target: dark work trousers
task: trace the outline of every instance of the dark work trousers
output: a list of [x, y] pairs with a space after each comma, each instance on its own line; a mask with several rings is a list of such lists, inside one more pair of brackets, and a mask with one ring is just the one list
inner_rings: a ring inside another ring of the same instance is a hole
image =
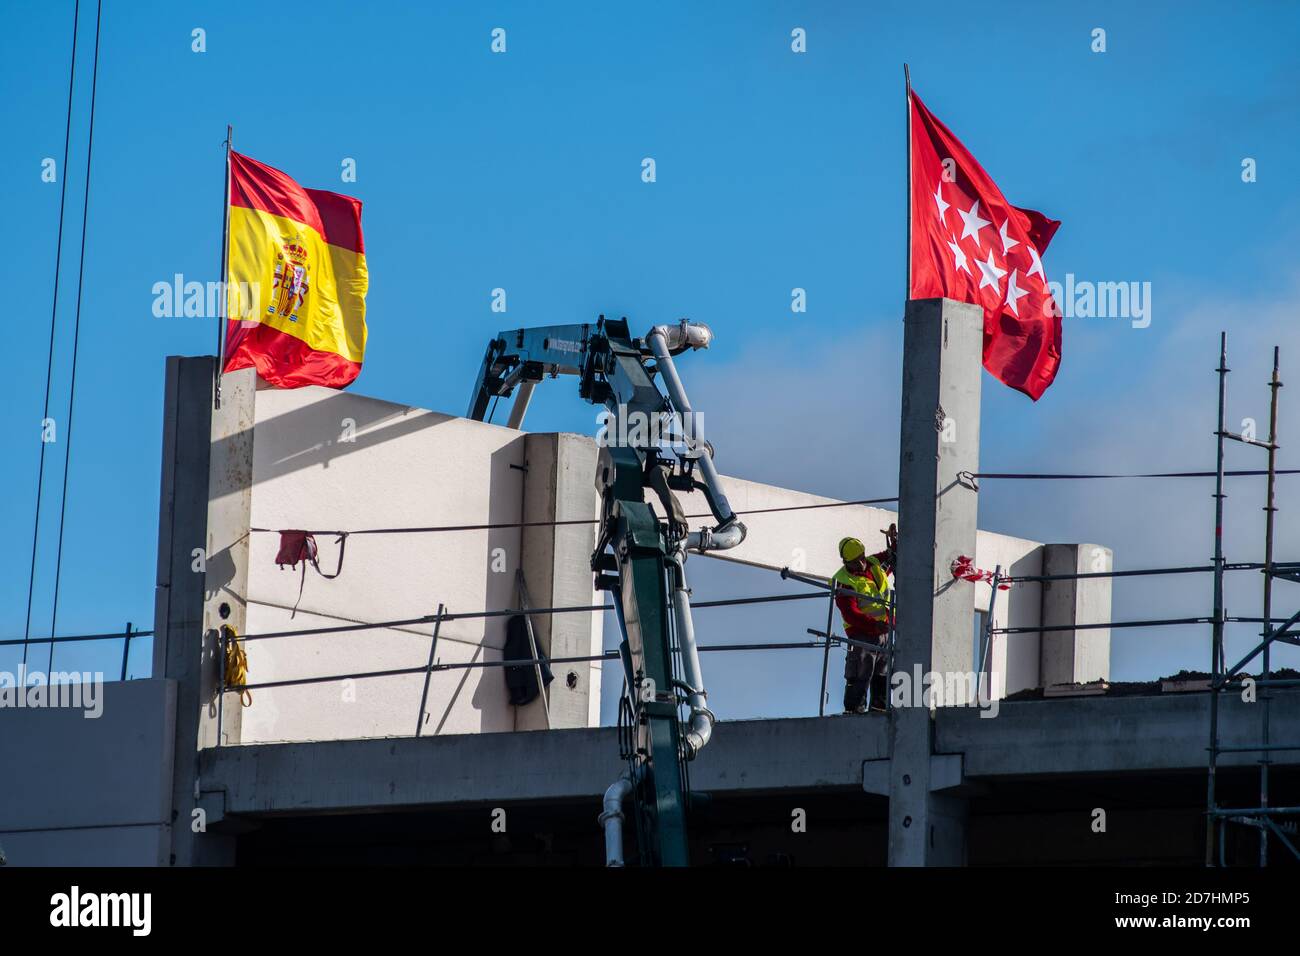
[[[846, 712], [856, 711], [865, 704], [869, 686], [871, 709], [883, 710], [886, 704], [887, 686], [886, 660], [883, 654], [871, 653], [867, 648], [850, 644], [847, 651], [844, 676], [846, 683], [844, 695], [844, 708]], [[858, 635], [850, 635], [855, 640], [884, 644], [884, 637], [870, 637]]]

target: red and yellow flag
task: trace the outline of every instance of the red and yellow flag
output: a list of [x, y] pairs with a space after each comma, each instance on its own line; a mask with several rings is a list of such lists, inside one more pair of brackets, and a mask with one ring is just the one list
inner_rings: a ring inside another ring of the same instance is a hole
[[353, 381], [360, 371], [366, 345], [365, 300], [368, 278], [361, 224], [360, 200], [324, 190], [305, 189], [281, 171], [232, 151], [230, 155], [230, 212], [225, 372], [254, 366], [261, 378], [283, 389], [317, 384], [341, 389]]

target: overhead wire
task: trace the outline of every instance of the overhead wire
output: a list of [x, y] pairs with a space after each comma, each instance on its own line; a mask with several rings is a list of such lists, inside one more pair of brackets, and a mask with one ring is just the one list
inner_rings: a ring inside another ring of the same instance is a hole
[[69, 69], [68, 98], [65, 125], [65, 140], [62, 163], [57, 172], [61, 182], [53, 287], [46, 379], [42, 419], [42, 429], [35, 503], [35, 511], [24, 637], [22, 663], [26, 665], [31, 627], [42, 499], [46, 441], [45, 431], [49, 416], [56, 329], [63, 234], [67, 188], [67, 168], [69, 154], [79, 18], [79, 0], [75, 0], [72, 38], [72, 50]]
[[[52, 638], [56, 632], [57, 617], [61, 578], [61, 568], [73, 428], [79, 343], [79, 335], [84, 282], [84, 269], [93, 148], [98, 65], [102, 14], [102, 0], [97, 0], [97, 7], [87, 150], [78, 274], [78, 284], [74, 323], [74, 332], [67, 420], [64, 435], [65, 458], [62, 485], [54, 589], [50, 632]], [[51, 641], [46, 673], [52, 672], [52, 661], [55, 644]]]

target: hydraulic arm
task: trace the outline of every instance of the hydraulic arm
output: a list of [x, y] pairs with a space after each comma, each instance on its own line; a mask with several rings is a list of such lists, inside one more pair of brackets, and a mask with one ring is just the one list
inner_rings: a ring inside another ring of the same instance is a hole
[[[630, 336], [626, 319], [606, 320], [602, 315], [597, 322], [504, 331], [488, 344], [467, 417], [483, 420], [490, 401], [518, 390], [508, 424], [520, 427], [534, 386], [545, 376], [577, 375], [581, 397], [605, 408], [595, 483], [602, 499], [601, 525], [591, 563], [597, 588], [612, 592], [622, 634], [621, 652], [627, 681], [625, 709], [630, 715], [629, 771], [606, 797], [607, 862], [621, 865], [621, 794], [631, 792], [643, 860], [653, 865], [687, 865], [686, 823], [689, 799], [684, 765], [707, 743], [713, 727], [696, 651], [685, 570], [686, 553], [735, 548], [747, 533], [727, 501], [697, 414], [690, 405], [672, 359], [686, 350], [707, 348], [713, 336], [706, 325], [687, 322], [653, 327], [642, 339]], [[673, 491], [703, 490], [716, 525], [692, 531]], [[663, 510], [660, 515], [646, 495], [649, 489]]]

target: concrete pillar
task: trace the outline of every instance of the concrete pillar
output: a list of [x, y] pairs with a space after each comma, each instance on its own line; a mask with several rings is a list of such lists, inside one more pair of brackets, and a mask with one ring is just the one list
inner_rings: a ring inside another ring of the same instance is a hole
[[[589, 561], [595, 545], [600, 502], [593, 483], [598, 449], [592, 439], [576, 434], [529, 434], [526, 438], [523, 521], [590, 521], [594, 523], [548, 525], [523, 528], [520, 561], [533, 607], [591, 606], [604, 602], [594, 590]], [[553, 664], [554, 679], [549, 694], [551, 728], [590, 727], [599, 723], [601, 665], [582, 663]], [[599, 612], [533, 616], [538, 642], [549, 658], [592, 656], [601, 651], [603, 615]], [[540, 699], [516, 711], [516, 729], [545, 729], [546, 716]]]
[[200, 742], [216, 740], [215, 644], [207, 630], [205, 591], [210, 475], [213, 426], [212, 392], [214, 357], [168, 357], [166, 370], [153, 675], [176, 680], [175, 739], [169, 862], [174, 865], [230, 864], [234, 860], [231, 840], [214, 834], [194, 833], [196, 807], [200, 806], [198, 756]]
[[[205, 646], [215, 662], [219, 657], [219, 628], [224, 622], [241, 635], [246, 633], [246, 618], [250, 537], [256, 380], [256, 372], [251, 367], [222, 376], [222, 406], [212, 412], [210, 459], [209, 463], [203, 629]], [[227, 692], [222, 708], [221, 745], [239, 743], [242, 708], [239, 693]], [[201, 721], [199, 748], [217, 745], [215, 718]], [[204, 699], [214, 699], [218, 688], [204, 684]], [[206, 680], [216, 680], [216, 666], [204, 670]]]
[[[1109, 679], [1110, 628], [1084, 630], [1043, 631], [1040, 646], [1040, 686], [1062, 683], [1079, 683]], [[1111, 578], [1093, 578], [1044, 582], [1042, 590], [1042, 626], [1062, 626], [1108, 622], [1111, 618]], [[1049, 575], [1084, 573], [1113, 570], [1113, 554], [1110, 549], [1094, 544], [1045, 544], [1044, 548], [1043, 573]]]
[[[958, 481], [960, 471], [978, 471], [983, 325], [981, 308], [945, 299], [908, 301], [905, 316], [899, 487], [899, 550], [896, 583], [898, 598], [895, 674], [904, 674], [913, 693], [891, 709], [888, 858], [891, 866], [958, 865], [965, 861], [965, 801], [940, 791], [955, 784], [950, 775], [934, 774], [932, 739], [931, 714], [920, 700], [915, 678], [933, 671], [946, 676], [972, 672], [973, 583], [954, 580], [949, 567], [959, 555], [975, 556], [978, 494]], [[949, 698], [945, 704], [966, 702]]]

